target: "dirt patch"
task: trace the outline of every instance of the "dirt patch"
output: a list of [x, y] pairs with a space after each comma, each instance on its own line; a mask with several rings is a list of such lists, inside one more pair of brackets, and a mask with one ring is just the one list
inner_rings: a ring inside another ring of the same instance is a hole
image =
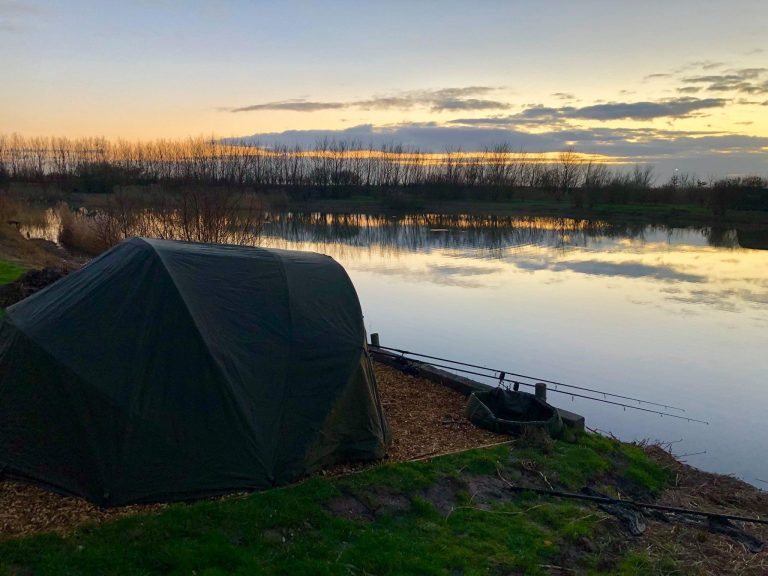
[[329, 501], [325, 505], [329, 512], [336, 516], [354, 520], [370, 521], [384, 516], [400, 514], [409, 510], [411, 506], [411, 500], [407, 495], [388, 487], [379, 485], [365, 488], [365, 490], [346, 493]]
[[509, 489], [507, 483], [500, 479], [492, 476], [478, 475], [469, 475], [465, 477], [466, 480], [471, 503], [485, 509], [490, 502], [498, 502], [510, 500], [518, 496]]
[[376, 486], [366, 492], [366, 501], [369, 507], [377, 517], [399, 514], [408, 510], [411, 505], [410, 499], [405, 495], [383, 486]]
[[422, 491], [421, 496], [432, 504], [438, 512], [445, 516], [449, 514], [455, 507], [456, 501], [459, 493], [466, 491], [466, 485], [454, 478], [448, 477], [443, 477]]
[[350, 520], [365, 521], [373, 521], [376, 517], [369, 508], [355, 496], [346, 494], [329, 500], [325, 505], [329, 512], [335, 516]]
[[262, 539], [267, 542], [271, 544], [282, 544], [286, 543], [287, 539], [285, 535], [282, 530], [274, 529], [268, 529], [261, 532]]
[[[383, 516], [405, 513], [411, 508], [412, 503], [410, 495], [384, 486], [375, 486], [358, 492], [344, 494], [328, 501], [325, 506], [333, 515], [352, 520], [372, 521]], [[455, 508], [459, 493], [466, 492], [467, 484], [456, 478], [445, 476], [425, 488], [412, 493], [432, 504], [441, 515], [448, 516]]]

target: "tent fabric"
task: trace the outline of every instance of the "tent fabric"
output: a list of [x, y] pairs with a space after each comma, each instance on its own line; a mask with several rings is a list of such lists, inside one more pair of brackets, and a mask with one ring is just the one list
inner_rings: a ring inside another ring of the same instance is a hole
[[389, 438], [367, 349], [361, 309], [354, 287], [343, 268], [328, 256], [303, 252], [134, 238], [127, 240], [67, 277], [8, 309], [0, 327], [0, 469], [106, 506], [195, 498], [241, 489], [257, 489], [288, 483], [323, 466], [350, 459], [376, 459], [384, 456]]

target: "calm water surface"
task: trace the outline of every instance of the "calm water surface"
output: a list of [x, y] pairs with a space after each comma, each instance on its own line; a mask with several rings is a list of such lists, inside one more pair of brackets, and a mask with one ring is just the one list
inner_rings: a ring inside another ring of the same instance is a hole
[[[552, 403], [586, 415], [588, 425], [627, 440], [656, 440], [672, 444], [672, 451], [688, 462], [706, 470], [735, 474], [760, 487], [768, 487], [768, 388], [768, 251], [741, 248], [739, 234], [734, 230], [672, 229], [645, 226], [621, 227], [563, 219], [483, 218], [432, 216], [375, 217], [360, 215], [293, 214], [273, 216], [264, 226], [259, 243], [266, 246], [323, 252], [342, 262], [356, 286], [365, 314], [366, 329], [381, 334], [382, 344], [685, 407], [688, 416], [712, 422], [707, 426], [550, 393]], [[32, 235], [56, 235], [41, 228]]]
[[628, 440], [648, 439], [674, 443], [671, 450], [679, 455], [705, 452], [683, 458], [699, 468], [737, 475], [763, 488], [768, 480], [768, 386], [768, 251], [740, 248], [737, 232], [647, 227], [625, 228], [561, 219], [487, 219], [433, 216], [386, 218], [317, 215], [279, 216], [265, 226], [261, 243], [267, 246], [318, 251], [331, 255], [345, 266], [359, 293], [368, 331], [381, 333], [382, 344], [682, 406], [691, 417], [711, 421], [709, 427], [551, 393], [552, 403], [585, 414], [588, 425]]

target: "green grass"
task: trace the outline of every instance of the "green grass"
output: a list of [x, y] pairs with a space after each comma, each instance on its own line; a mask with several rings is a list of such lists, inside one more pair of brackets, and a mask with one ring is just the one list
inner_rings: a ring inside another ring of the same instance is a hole
[[[640, 451], [596, 437], [583, 436], [574, 444], [554, 442], [547, 451], [501, 447], [472, 451], [421, 462], [383, 465], [359, 474], [335, 479], [316, 477], [297, 485], [231, 499], [174, 505], [159, 513], [121, 519], [99, 526], [85, 527], [66, 537], [48, 534], [0, 543], [0, 574], [209, 574], [381, 574], [547, 574], [546, 565], [577, 561], [582, 574], [641, 574], [656, 566], [644, 552], [625, 551], [620, 544], [612, 566], [598, 570], [597, 557], [581, 548], [580, 542], [602, 530], [604, 513], [583, 503], [536, 496], [528, 492], [481, 509], [456, 479], [479, 475], [514, 477], [519, 474], [521, 458], [530, 459], [555, 482], [571, 486], [598, 479], [620, 461], [642, 481], [654, 485], [661, 476], [657, 469]], [[404, 498], [405, 505], [376, 516], [348, 519], [331, 514], [327, 504], [338, 497], [355, 498], [373, 510], [382, 493]], [[457, 487], [448, 513], [429, 499], [429, 488], [446, 481]]]
[[26, 271], [18, 265], [5, 261], [0, 261], [0, 285], [12, 282], [21, 276]]
[[[6, 284], [14, 281], [22, 275], [25, 271], [25, 269], [13, 263], [0, 260], [0, 285]], [[0, 307], [0, 319], [5, 315], [5, 309]]]
[[663, 559], [657, 562], [652, 561], [646, 554], [635, 552], [629, 552], [622, 560], [617, 567], [615, 574], [618, 576], [647, 576], [651, 575], [680, 576], [687, 573], [675, 563], [668, 559]]
[[654, 494], [662, 490], [668, 480], [668, 472], [649, 459], [640, 447], [622, 443], [602, 436], [592, 435], [583, 435], [575, 445], [557, 441], [551, 448], [543, 450], [538, 447], [531, 447], [514, 451], [512, 456], [519, 462], [530, 461], [535, 463], [536, 471], [546, 476], [549, 482], [570, 490], [576, 490], [589, 482], [609, 473], [621, 476], [626, 484], [633, 485], [639, 491]]

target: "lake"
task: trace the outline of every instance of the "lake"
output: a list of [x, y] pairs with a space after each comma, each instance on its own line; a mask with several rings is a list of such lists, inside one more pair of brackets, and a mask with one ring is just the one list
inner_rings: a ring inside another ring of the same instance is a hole
[[379, 332], [382, 344], [683, 407], [687, 412], [669, 412], [711, 422], [704, 425], [551, 393], [551, 403], [585, 415], [588, 426], [627, 440], [646, 440], [670, 443], [672, 451], [688, 463], [709, 471], [735, 474], [759, 487], [768, 488], [768, 464], [764, 439], [768, 437], [768, 387], [768, 251], [742, 248], [743, 235], [734, 230], [611, 225], [607, 223], [547, 218], [486, 218], [462, 216], [420, 215], [390, 217], [317, 214], [273, 214], [264, 225], [259, 242], [263, 246], [316, 251], [331, 255], [345, 267], [358, 291], [368, 332]]

